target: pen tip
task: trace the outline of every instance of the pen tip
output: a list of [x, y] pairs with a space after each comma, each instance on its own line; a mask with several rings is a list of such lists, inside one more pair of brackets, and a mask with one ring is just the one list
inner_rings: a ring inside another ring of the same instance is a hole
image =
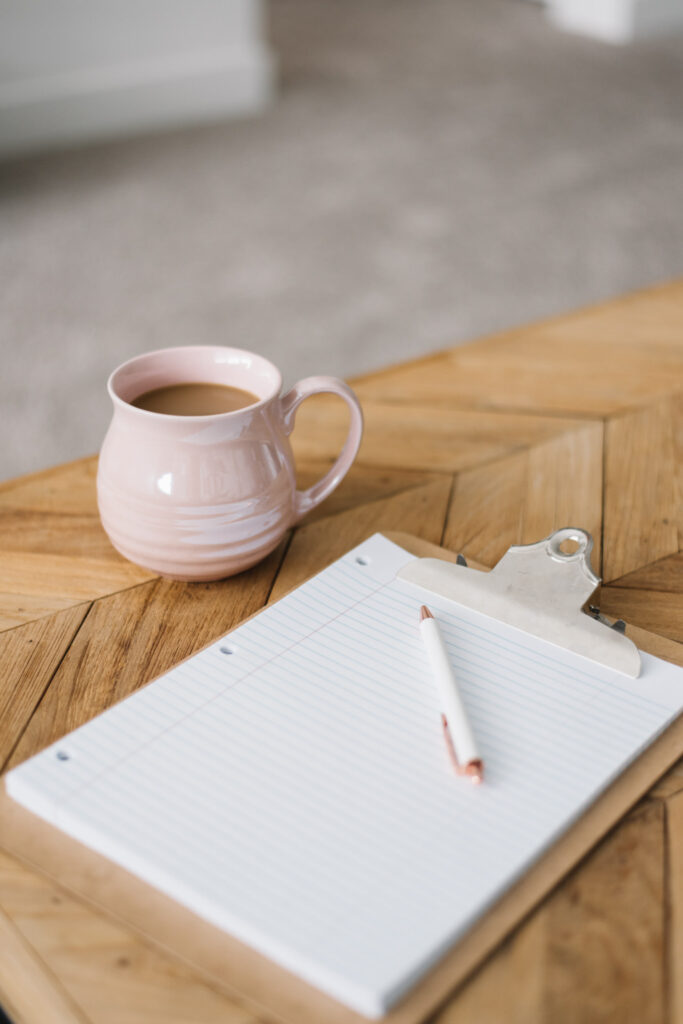
[[427, 618], [433, 618], [433, 615], [427, 606], [422, 605], [420, 611], [420, 622]]
[[478, 785], [482, 783], [484, 778], [484, 768], [482, 760], [472, 760], [465, 767], [465, 773], [473, 784]]

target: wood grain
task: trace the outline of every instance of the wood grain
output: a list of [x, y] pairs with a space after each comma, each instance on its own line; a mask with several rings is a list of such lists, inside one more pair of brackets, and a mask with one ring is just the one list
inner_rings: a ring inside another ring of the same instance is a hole
[[30, 756], [216, 639], [264, 604], [281, 560], [285, 542], [257, 567], [230, 579], [215, 583], [185, 584], [159, 579], [95, 601], [9, 761], [10, 767]]
[[545, 909], [540, 907], [531, 918], [516, 930], [460, 989], [441, 1012], [436, 1015], [431, 1024], [550, 1024], [544, 1013], [543, 1003], [544, 987], [544, 956], [547, 942]]
[[599, 602], [601, 610], [611, 617], [623, 619], [651, 632], [656, 632], [679, 642], [683, 641], [683, 592], [672, 593], [608, 585], [602, 587]]
[[0, 636], [0, 663], [2, 670], [0, 677], [0, 772], [4, 766], [28, 723], [86, 615], [89, 605], [81, 604], [52, 616], [7, 632]]
[[86, 514], [28, 510], [19, 508], [3, 508], [0, 504], [0, 551], [5, 552], [29, 552], [88, 559], [99, 562], [125, 564], [125, 560], [114, 549], [103, 530], [97, 513]]
[[62, 986], [46, 967], [45, 963], [31, 947], [23, 934], [14, 925], [5, 912], [0, 907], [0, 983], [6, 1008], [12, 1013], [15, 1024], [19, 1024], [23, 1021], [49, 1021], [53, 1024], [90, 1024], [87, 1018], [67, 995]]
[[606, 426], [605, 453], [604, 538], [603, 579], [610, 581], [678, 551], [678, 517], [675, 485], [676, 473], [673, 431], [673, 408], [671, 400], [667, 399], [609, 421]]
[[37, 620], [52, 616], [66, 609], [72, 608], [77, 606], [72, 597], [60, 597], [51, 595], [6, 593], [0, 593], [0, 634]]
[[[0, 913], [0, 984], [6, 993], [15, 993], [14, 1004], [24, 1008], [26, 1023], [53, 1024], [171, 1024], [257, 1024], [254, 1016], [196, 977], [192, 970], [148, 945], [108, 917], [77, 900], [45, 878], [37, 875], [7, 856], [0, 853], [0, 903], [6, 910]], [[3, 941], [9, 936], [14, 937], [15, 957], [7, 964]], [[7, 974], [24, 953], [23, 969], [14, 976]]]
[[677, 512], [678, 542], [679, 550], [683, 551], [683, 387], [677, 393], [673, 393], [670, 400], [671, 404], [674, 458], [675, 471], [674, 486], [674, 499]]
[[683, 360], [676, 359], [670, 369], [659, 365], [653, 370], [649, 360], [633, 361], [628, 371], [619, 366], [620, 346], [615, 344], [613, 353], [597, 366], [594, 346], [588, 344], [579, 349], [573, 344], [566, 346], [564, 354], [559, 345], [552, 347], [547, 336], [538, 331], [535, 345], [523, 349], [515, 337], [505, 339], [505, 349], [487, 351], [486, 345], [464, 346], [414, 368], [409, 367], [367, 382], [362, 381], [354, 384], [362, 401], [389, 401], [396, 403], [429, 403], [443, 409], [452, 409], [526, 413], [532, 410], [549, 415], [593, 418], [618, 414], [636, 406], [645, 399], [653, 400], [670, 393], [673, 378], [681, 381]]
[[667, 799], [683, 789], [683, 756], [652, 788], [649, 795], [654, 798], [658, 798]]
[[413, 403], [425, 402], [451, 408], [530, 411], [589, 417], [614, 415], [683, 387], [683, 360], [680, 325], [683, 316], [680, 283], [676, 283], [527, 327], [518, 328], [405, 365], [366, 376], [352, 382], [361, 399]]
[[0, 483], [0, 509], [18, 509], [79, 515], [97, 515], [96, 487], [97, 457], [91, 456], [42, 471]]
[[296, 531], [270, 596], [271, 601], [277, 600], [288, 591], [324, 568], [351, 548], [376, 532], [388, 532], [399, 528], [435, 543], [440, 541], [444, 526], [452, 484], [450, 477], [441, 477], [428, 484], [403, 491], [390, 497], [358, 506], [330, 518], [304, 526]]
[[587, 528], [594, 538], [593, 565], [599, 572], [602, 523], [602, 423], [589, 423], [580, 428], [492, 463], [461, 472], [457, 476], [444, 537], [444, 545], [488, 566], [494, 565], [511, 545], [534, 543], [560, 527], [572, 525]]
[[659, 1024], [664, 1018], [663, 954], [665, 939], [665, 921], [662, 905], [665, 882], [664, 807], [660, 802], [649, 801], [632, 812], [539, 907], [460, 990], [450, 1005], [437, 1015], [433, 1024], [517, 1024], [603, 1024], [614, 1020], [630, 1024]]
[[668, 870], [668, 932], [669, 944], [666, 964], [667, 974], [667, 985], [665, 994], [668, 998], [671, 1024], [683, 1024], [683, 830], [683, 790], [679, 790], [666, 801], [668, 854], [667, 858]]
[[639, 590], [652, 590], [673, 593], [683, 592], [683, 551], [658, 560], [614, 580], [612, 585], [622, 588], [631, 588]]
[[155, 575], [122, 559], [116, 561], [94, 559], [74, 556], [21, 551], [1, 551], [0, 593], [15, 595], [18, 607], [31, 608], [30, 600], [37, 595], [45, 602], [45, 607], [56, 604], [58, 608], [104, 596], [118, 590], [129, 588], [147, 580], [154, 579]]
[[[410, 470], [377, 468], [355, 464], [339, 486], [330, 497], [305, 517], [303, 521], [304, 525], [377, 500], [391, 497], [404, 491], [438, 481], [443, 474]], [[297, 487], [303, 490], [313, 485], [330, 468], [331, 460], [301, 462], [297, 467]], [[450, 474], [446, 474], [450, 480]]]
[[528, 452], [520, 451], [500, 459], [461, 472], [456, 475], [452, 501], [444, 534], [444, 545], [451, 550], [464, 554], [468, 560], [475, 560], [488, 567], [494, 566], [511, 545], [520, 544], [523, 525], [528, 465]]
[[90, 458], [0, 485], [0, 631], [43, 617], [72, 606], [154, 578], [156, 574], [140, 568], [122, 558], [111, 545], [100, 524], [95, 493], [96, 459]]
[[[363, 403], [365, 419], [365, 434], [358, 457], [359, 464], [376, 467], [449, 472], [472, 466], [560, 434], [575, 427], [575, 422], [561, 417], [525, 414], [512, 414], [436, 407], [432, 404], [395, 404], [367, 401]], [[295, 455], [302, 460], [327, 459], [336, 456], [344, 440], [348, 415], [346, 410], [327, 395], [308, 400], [297, 413], [297, 428], [292, 437]]]
[[555, 1024], [594, 1024], [618, 1020], [627, 1024], [661, 1024], [664, 1018], [664, 964], [665, 922], [663, 904], [665, 884], [664, 808], [660, 802], [648, 801], [633, 812], [596, 849], [549, 900], [546, 936], [544, 1019]]

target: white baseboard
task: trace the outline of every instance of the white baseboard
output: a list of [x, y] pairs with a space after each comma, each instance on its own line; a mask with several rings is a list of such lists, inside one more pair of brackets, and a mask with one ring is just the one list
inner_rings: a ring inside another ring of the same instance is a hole
[[[14, 38], [0, 43], [0, 74], [0, 154], [5, 156], [53, 146], [60, 146], [254, 113], [264, 108], [273, 94], [274, 61], [261, 36], [260, 0], [116, 0], [89, 0], [87, 9], [80, 0], [31, 0], [30, 4], [8, 0], [0, 0], [0, 13], [5, 14]], [[84, 17], [85, 9], [95, 13]]]
[[649, 37], [673, 31], [683, 31], [683, 0], [550, 0], [548, 11], [550, 18], [556, 25], [564, 30], [591, 36], [610, 43], [627, 43], [639, 38]]
[[119, 136], [252, 113], [265, 108], [272, 94], [273, 66], [268, 54], [255, 52], [246, 59], [244, 52], [236, 59], [229, 54], [202, 56], [193, 61], [166, 62], [144, 68], [125, 68], [98, 73], [80, 73], [67, 77], [37, 80], [0, 91], [0, 153], [5, 155], [54, 146]]

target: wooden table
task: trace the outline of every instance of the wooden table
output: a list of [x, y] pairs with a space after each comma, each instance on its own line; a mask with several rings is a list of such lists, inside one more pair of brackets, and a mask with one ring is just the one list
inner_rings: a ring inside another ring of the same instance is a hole
[[[98, 525], [95, 497], [96, 459], [85, 459], [0, 486], [0, 766], [11, 767], [223, 633], [376, 530], [406, 530], [492, 566], [510, 544], [533, 542], [561, 525], [584, 525], [596, 539], [594, 566], [605, 580], [600, 603], [605, 612], [683, 642], [683, 283], [665, 286], [590, 310], [512, 331], [358, 379], [354, 383], [366, 411], [366, 435], [357, 464], [336, 493], [259, 567], [224, 583], [186, 585], [165, 581], [120, 559]], [[584, 1024], [609, 1021], [638, 1024], [683, 1021], [683, 763], [677, 765], [522, 924], [434, 1018], [440, 1024]], [[257, 1018], [197, 974], [5, 855], [0, 855], [0, 1000], [21, 1024], [255, 1024]], [[304, 485], [320, 474], [340, 445], [345, 426], [343, 409], [322, 398], [302, 406], [294, 439]]]

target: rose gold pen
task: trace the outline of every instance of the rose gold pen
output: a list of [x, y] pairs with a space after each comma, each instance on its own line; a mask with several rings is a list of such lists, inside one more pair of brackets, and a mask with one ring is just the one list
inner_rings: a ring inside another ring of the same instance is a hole
[[475, 740], [448, 653], [437, 621], [427, 607], [423, 605], [420, 611], [420, 630], [439, 692], [443, 711], [441, 716], [444, 735], [450, 758], [457, 773], [468, 777], [475, 784], [482, 783], [484, 775], [484, 764], [478, 752]]

